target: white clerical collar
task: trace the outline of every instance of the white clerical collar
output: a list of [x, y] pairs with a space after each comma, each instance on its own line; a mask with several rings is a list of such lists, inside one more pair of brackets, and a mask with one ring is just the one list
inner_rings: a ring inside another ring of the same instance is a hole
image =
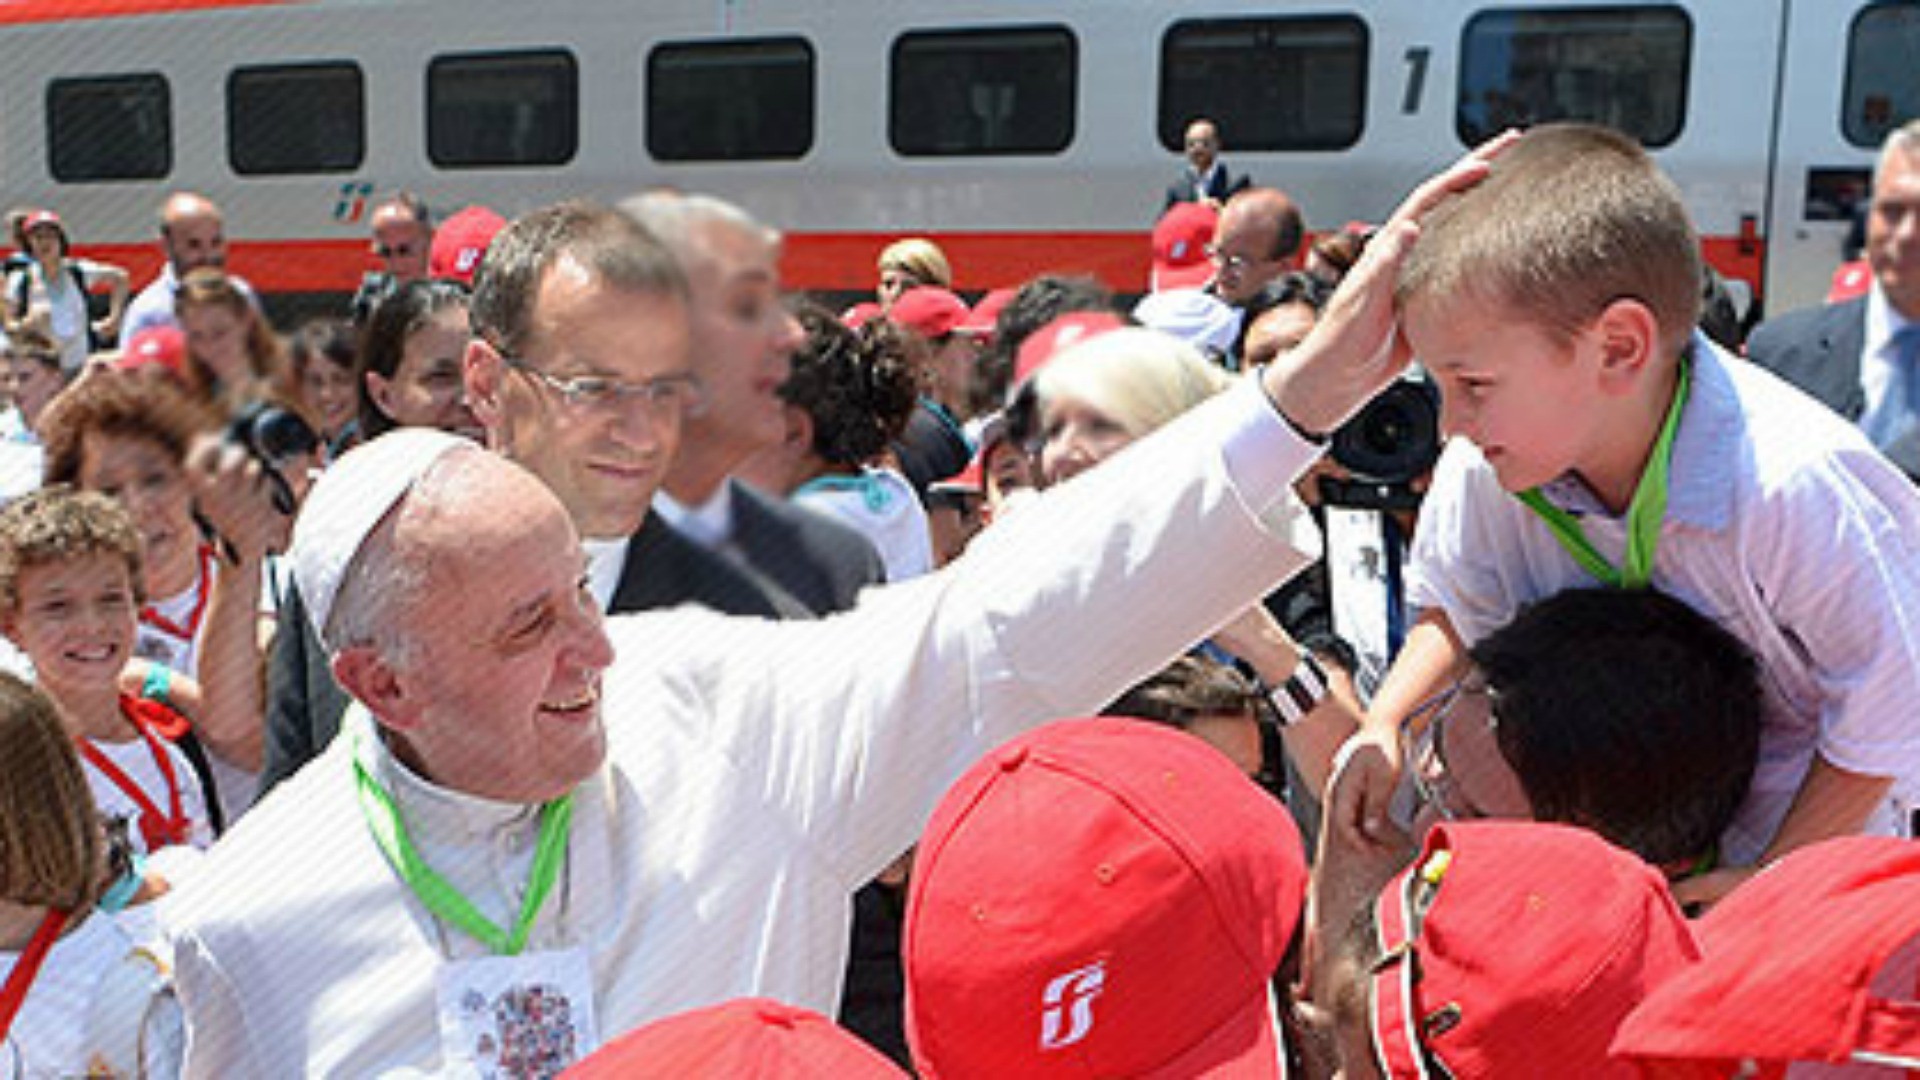
[[663, 491], [656, 492], [652, 505], [668, 523], [696, 542], [707, 548], [716, 548], [730, 541], [734, 531], [732, 485], [730, 480], [721, 484], [714, 495], [704, 503], [696, 506], [687, 506]]
[[608, 611], [622, 574], [630, 541], [630, 537], [610, 540], [583, 539], [582, 547], [587, 559], [588, 589], [602, 612]]
[[350, 704], [346, 724], [355, 727], [354, 740], [364, 746], [375, 780], [391, 794], [415, 843], [424, 849], [430, 843], [491, 838], [505, 832], [534, 832], [538, 828], [542, 804], [503, 802], [446, 788], [420, 776], [393, 754], [381, 727], [358, 701]]

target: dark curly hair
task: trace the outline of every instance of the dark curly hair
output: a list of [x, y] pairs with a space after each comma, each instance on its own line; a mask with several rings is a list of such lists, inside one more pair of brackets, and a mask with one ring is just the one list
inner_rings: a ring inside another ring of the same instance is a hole
[[901, 434], [915, 407], [917, 394], [914, 368], [902, 333], [884, 320], [872, 320], [857, 331], [846, 328], [831, 311], [811, 301], [796, 303], [793, 313], [807, 333], [806, 342], [792, 360], [790, 375], [779, 391], [784, 401], [807, 412], [813, 421], [813, 452], [823, 460], [837, 466], [858, 466], [874, 459]]

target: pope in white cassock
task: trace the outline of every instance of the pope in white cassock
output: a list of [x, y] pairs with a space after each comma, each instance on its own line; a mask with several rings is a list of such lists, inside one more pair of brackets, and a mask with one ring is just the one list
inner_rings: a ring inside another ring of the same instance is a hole
[[742, 995], [764, 995], [831, 1014], [841, 988], [851, 893], [912, 844], [947, 784], [984, 751], [1038, 722], [1094, 710], [1244, 609], [1312, 555], [1289, 486], [1320, 449], [1297, 431], [1328, 431], [1405, 365], [1391, 306], [1392, 280], [1420, 209], [1484, 171], [1471, 159], [1417, 191], [1379, 238], [1314, 336], [1287, 358], [992, 529], [947, 571], [866, 594], [854, 612], [812, 624], [733, 619], [688, 609], [602, 619], [583, 587], [583, 555], [566, 512], [532, 475], [461, 440], [426, 431], [397, 431], [347, 455], [321, 478], [301, 515], [294, 543], [295, 573], [341, 682], [359, 702], [330, 749], [247, 816], [167, 905], [189, 1035], [187, 1073], [195, 1077], [455, 1075], [558, 1066], [651, 1019]]

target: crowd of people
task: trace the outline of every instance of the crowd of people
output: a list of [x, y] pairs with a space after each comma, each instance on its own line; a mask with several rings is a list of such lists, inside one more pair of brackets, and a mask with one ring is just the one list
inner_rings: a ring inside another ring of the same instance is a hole
[[[226, 258], [220, 208], [183, 191], [160, 208], [163, 272], [135, 294], [123, 269], [75, 256], [56, 212], [14, 214], [0, 391], [0, 1076], [824, 1076], [1700, 1077], [1893, 1074], [1920, 1067], [1920, 717], [1920, 127], [1894, 132], [1875, 168], [1864, 296], [1746, 328], [1724, 314], [1678, 191], [1637, 144], [1601, 126], [1560, 123], [1497, 138], [1418, 187], [1385, 222], [1312, 230], [1294, 198], [1227, 169], [1216, 124], [1196, 119], [1151, 240], [1151, 288], [1133, 305], [1066, 269], [1022, 282], [971, 281], [931, 237], [902, 237], [878, 253], [874, 298], [839, 311], [781, 288], [781, 232], [716, 196], [652, 190], [617, 206], [565, 200], [506, 219], [481, 206], [438, 220], [421, 196], [397, 192], [370, 215], [375, 270], [339, 314], [280, 334]], [[1383, 642], [1360, 641], [1339, 614], [1352, 550], [1334, 542], [1342, 492], [1379, 479], [1341, 450], [1356, 416], [1414, 365], [1448, 439], [1392, 489]]]

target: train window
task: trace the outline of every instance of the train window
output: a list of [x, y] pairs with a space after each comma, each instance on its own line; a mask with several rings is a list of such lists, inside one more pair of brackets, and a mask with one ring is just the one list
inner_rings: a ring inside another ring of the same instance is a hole
[[1876, 3], [1863, 8], [1854, 18], [1850, 32], [1842, 120], [1845, 137], [1856, 146], [1878, 148], [1890, 132], [1908, 119], [1920, 116], [1920, 67], [1914, 60], [1920, 53], [1920, 5], [1909, 3]]
[[1078, 41], [1064, 25], [978, 30], [909, 32], [896, 39], [892, 49], [889, 98], [889, 139], [894, 151], [905, 156], [1047, 155], [1059, 153], [1071, 143], [1075, 128]]
[[47, 146], [49, 170], [55, 180], [66, 183], [163, 179], [170, 173], [172, 152], [170, 90], [167, 79], [157, 74], [133, 74], [116, 76], [57, 79], [49, 83], [47, 93]]
[[578, 117], [578, 70], [571, 52], [558, 50], [438, 56], [430, 62], [427, 75], [429, 159], [440, 168], [461, 168], [562, 165], [571, 160], [577, 149]]
[[653, 158], [665, 161], [731, 161], [796, 159], [810, 151], [814, 139], [815, 59], [811, 45], [801, 37], [757, 40], [663, 44], [650, 52], [647, 67], [647, 147]]
[[270, 175], [351, 171], [360, 167], [365, 156], [364, 78], [360, 68], [351, 62], [245, 67], [232, 71], [227, 86], [228, 156], [233, 171], [240, 175]]
[[1502, 9], [1482, 11], [1469, 20], [1463, 32], [1456, 118], [1458, 136], [1470, 146], [1506, 128], [1559, 120], [1583, 120], [1608, 125], [1652, 148], [1667, 145], [1679, 136], [1685, 117], [1692, 23], [1680, 7], [1661, 5], [1537, 10]]
[[1188, 19], [1173, 24], [1162, 38], [1157, 129], [1163, 147], [1181, 153], [1185, 127], [1202, 115], [1217, 122], [1227, 147], [1236, 152], [1340, 149], [1354, 145], [1362, 134], [1366, 109], [1369, 33], [1365, 24], [1355, 17]]

